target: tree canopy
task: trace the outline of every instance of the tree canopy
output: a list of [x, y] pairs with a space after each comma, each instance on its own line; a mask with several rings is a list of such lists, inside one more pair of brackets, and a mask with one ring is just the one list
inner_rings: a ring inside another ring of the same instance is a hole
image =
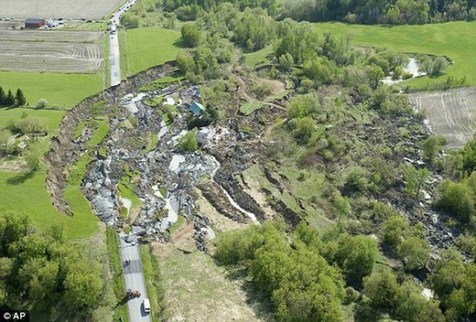
[[62, 238], [61, 228], [55, 227], [46, 232], [37, 232], [32, 226], [30, 220], [27, 216], [14, 213], [1, 213], [0, 218], [0, 237], [2, 241], [0, 249], [0, 305], [4, 307], [26, 308], [42, 312], [54, 311], [57, 306], [66, 305], [71, 313], [76, 317], [82, 316], [86, 318], [99, 303], [102, 296], [104, 284], [99, 267], [83, 256], [76, 247]]

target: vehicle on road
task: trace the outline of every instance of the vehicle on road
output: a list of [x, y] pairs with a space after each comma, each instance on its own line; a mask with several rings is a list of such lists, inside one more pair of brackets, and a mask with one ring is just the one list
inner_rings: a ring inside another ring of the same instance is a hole
[[147, 299], [144, 299], [142, 305], [143, 303], [143, 306], [144, 312], [149, 313], [151, 310], [150, 303], [149, 299], [145, 298]]

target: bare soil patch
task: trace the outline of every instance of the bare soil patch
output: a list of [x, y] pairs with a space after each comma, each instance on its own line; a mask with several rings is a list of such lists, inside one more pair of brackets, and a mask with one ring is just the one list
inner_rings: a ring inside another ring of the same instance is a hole
[[82, 19], [101, 19], [109, 14], [124, 1], [122, 0], [103, 0], [99, 1], [93, 0], [37, 0], [33, 1], [29, 0], [0, 0], [0, 18], [45, 18]]
[[95, 72], [100, 69], [103, 61], [103, 51], [102, 44], [99, 43], [102, 37], [102, 33], [98, 32], [77, 32], [55, 31], [14, 31], [0, 30], [0, 70], [15, 71], [29, 71], [62, 72], [84, 73]]
[[39, 42], [69, 42], [74, 43], [97, 42], [101, 41], [104, 32], [92, 31], [73, 31], [41, 30], [0, 30], [0, 40], [4, 41]]
[[182, 249], [194, 249], [194, 240], [191, 235], [187, 240], [182, 238], [171, 244], [164, 244], [156, 243], [152, 245], [153, 253], [158, 259], [161, 270], [162, 282], [165, 293], [166, 312], [169, 317], [168, 321], [202, 321], [206, 322], [239, 321], [262, 321], [248, 304], [246, 294], [242, 287], [242, 282], [228, 278], [226, 268], [217, 266], [209, 255], [198, 251], [185, 254]]
[[466, 88], [454, 89], [441, 92], [428, 92], [416, 93], [409, 95], [411, 103], [420, 111], [424, 111], [427, 115], [429, 128], [436, 134], [445, 136], [448, 141], [447, 147], [453, 149], [462, 147], [468, 140], [472, 139], [476, 128], [476, 87]]
[[263, 83], [268, 84], [266, 85], [270, 86], [271, 92], [272, 95], [276, 95], [284, 91], [285, 89], [285, 85], [282, 81], [276, 80], [272, 80], [260, 78], [258, 78], [257, 81]]
[[200, 190], [196, 188], [195, 192], [198, 197], [196, 201], [196, 208], [198, 213], [203, 216], [208, 218], [211, 224], [213, 229], [218, 233], [232, 230], [239, 229], [246, 227], [248, 225], [233, 220], [229, 218], [218, 212], [216, 208], [205, 198]]
[[0, 21], [0, 30], [4, 30], [13, 29], [20, 29], [23, 25], [24, 27], [24, 22], [21, 20], [17, 20], [13, 21]]

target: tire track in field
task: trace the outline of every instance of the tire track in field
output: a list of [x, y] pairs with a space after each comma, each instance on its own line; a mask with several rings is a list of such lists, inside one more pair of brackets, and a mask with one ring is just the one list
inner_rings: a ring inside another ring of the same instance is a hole
[[64, 43], [40, 42], [36, 43], [26, 42], [0, 41], [0, 70], [39, 71], [70, 72], [78, 73], [87, 72], [93, 72], [99, 69], [103, 60], [102, 55], [102, 48], [99, 44], [85, 43]]
[[461, 88], [438, 92], [423, 92], [410, 94], [409, 97], [412, 104], [420, 111], [425, 110], [431, 130], [436, 134], [445, 136], [448, 140], [447, 148], [461, 148], [470, 139], [472, 139], [476, 128], [476, 86], [469, 88]]

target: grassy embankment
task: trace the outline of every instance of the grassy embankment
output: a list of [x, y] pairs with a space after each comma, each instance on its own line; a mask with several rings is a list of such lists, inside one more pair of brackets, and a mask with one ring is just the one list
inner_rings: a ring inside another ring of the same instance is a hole
[[127, 30], [120, 39], [121, 55], [121, 72], [124, 77], [133, 75], [154, 66], [160, 65], [167, 61], [174, 60], [179, 48], [176, 44], [180, 38], [180, 32], [174, 30], [155, 27], [141, 28]]
[[146, 287], [148, 296], [151, 304], [151, 320], [154, 322], [159, 322], [163, 313], [163, 291], [161, 283], [161, 278], [159, 266], [157, 259], [151, 255], [151, 250], [149, 245], [140, 245], [140, 254], [142, 259], [143, 271], [146, 283]]
[[114, 317], [113, 321], [119, 321], [122, 317], [122, 321], [127, 322], [129, 319], [127, 304], [127, 300], [124, 300], [125, 290], [125, 285], [124, 278], [122, 274], [122, 264], [118, 248], [120, 244], [115, 230], [111, 228], [107, 228], [106, 232], [107, 242], [107, 247], [111, 270], [113, 277], [113, 288], [115, 297], [117, 302], [115, 305]]
[[[84, 198], [76, 200], [71, 206], [76, 215], [72, 217], [60, 215], [53, 207], [49, 196], [44, 187], [46, 176], [46, 171], [43, 165], [41, 170], [31, 175], [14, 170], [0, 170], [0, 208], [4, 211], [14, 211], [28, 214], [32, 217], [34, 225], [43, 230], [55, 222], [64, 226], [66, 237], [73, 239], [88, 237], [97, 232], [97, 219], [91, 212], [89, 206]], [[7, 72], [0, 72], [0, 84], [7, 84], [3, 88], [22, 88], [30, 105], [35, 105], [40, 98], [46, 98], [50, 105], [63, 107], [67, 109], [72, 107], [84, 98], [101, 90], [102, 86], [101, 75], [62, 74]], [[10, 109], [2, 108], [0, 112], [0, 128], [6, 127], [11, 120], [19, 119], [24, 112], [29, 116], [42, 118], [46, 125], [48, 136], [36, 139], [34, 144], [42, 155], [48, 150], [50, 138], [58, 133], [59, 124], [66, 111], [61, 110], [38, 110], [26, 108], [14, 108]]]
[[273, 53], [273, 49], [271, 45], [268, 46], [260, 50], [253, 52], [244, 54], [245, 58], [245, 65], [252, 67], [253, 67], [262, 63], [265, 63], [267, 60], [267, 56]]
[[[92, 236], [97, 230], [97, 219], [90, 211], [86, 212], [78, 212], [72, 217], [59, 214], [52, 205], [49, 194], [45, 190], [44, 185], [46, 177], [46, 172], [43, 165], [42, 169], [31, 175], [21, 172], [13, 170], [5, 171], [7, 170], [0, 171], [0, 211], [13, 211], [28, 214], [32, 219], [35, 226], [40, 229], [45, 229], [53, 224], [59, 224], [63, 226], [65, 230], [66, 237], [70, 239], [77, 239]], [[18, 119], [25, 112], [28, 116], [39, 117], [45, 120], [48, 133], [48, 136], [44, 138], [38, 138], [35, 144], [41, 153], [47, 151], [49, 143], [49, 138], [53, 135], [57, 134], [59, 123], [65, 112], [53, 110], [35, 110], [23, 108], [19, 109], [0, 109], [0, 128], [6, 127], [10, 120]], [[74, 204], [70, 206], [76, 208]]]
[[[71, 74], [61, 73], [0, 71], [0, 85], [6, 90], [11, 89], [14, 94], [18, 87], [23, 91], [29, 106], [34, 107], [40, 99], [46, 99], [48, 109], [39, 110], [27, 108], [0, 109], [0, 128], [4, 128], [12, 121], [18, 119], [25, 113], [30, 117], [38, 117], [45, 121], [48, 136], [35, 139], [29, 145], [34, 145], [42, 156], [49, 148], [49, 141], [52, 136], [57, 135], [60, 122], [65, 113], [83, 99], [100, 91], [104, 88], [104, 72], [108, 70], [104, 66], [97, 74]], [[54, 223], [58, 223], [64, 226], [66, 237], [73, 239], [78, 239], [90, 237], [97, 231], [97, 219], [92, 213], [84, 197], [77, 198], [77, 191], [66, 191], [67, 197], [75, 196], [70, 205], [76, 216], [71, 217], [58, 214], [52, 205], [49, 195], [45, 190], [44, 184], [46, 177], [45, 165], [41, 165], [41, 169], [32, 175], [25, 174], [18, 168], [5, 166], [4, 162], [0, 163], [0, 208], [4, 211], [14, 211], [28, 214], [32, 217], [34, 225], [40, 229], [44, 229]], [[13, 165], [21, 160], [1, 160], [8, 161]]]
[[[87, 149], [89, 152], [83, 154], [75, 164], [68, 165], [67, 184], [64, 192], [64, 196], [75, 216], [93, 217], [96, 222], [97, 218], [93, 215], [89, 204], [81, 192], [81, 182], [85, 175], [88, 163], [93, 160], [92, 153], [96, 148], [104, 139], [107, 135], [109, 131], [109, 126], [107, 121], [103, 119], [95, 118], [90, 126], [94, 129], [93, 135], [86, 144]], [[98, 102], [90, 108], [100, 110], [104, 104], [104, 102]], [[84, 126], [80, 123], [76, 126], [80, 128]], [[75, 133], [78, 132], [75, 128]]]
[[359, 46], [367, 46], [390, 49], [401, 52], [429, 54], [449, 57], [454, 63], [444, 74], [438, 77], [421, 77], [404, 82], [413, 90], [432, 89], [446, 80], [449, 75], [457, 79], [466, 78], [466, 84], [476, 86], [476, 62], [473, 58], [476, 54], [476, 43], [473, 39], [476, 32], [476, 22], [459, 22], [436, 24], [390, 26], [392, 27], [382, 26], [352, 25], [340, 23], [316, 23], [315, 28], [320, 32], [329, 32], [339, 36], [350, 35], [353, 44]]

